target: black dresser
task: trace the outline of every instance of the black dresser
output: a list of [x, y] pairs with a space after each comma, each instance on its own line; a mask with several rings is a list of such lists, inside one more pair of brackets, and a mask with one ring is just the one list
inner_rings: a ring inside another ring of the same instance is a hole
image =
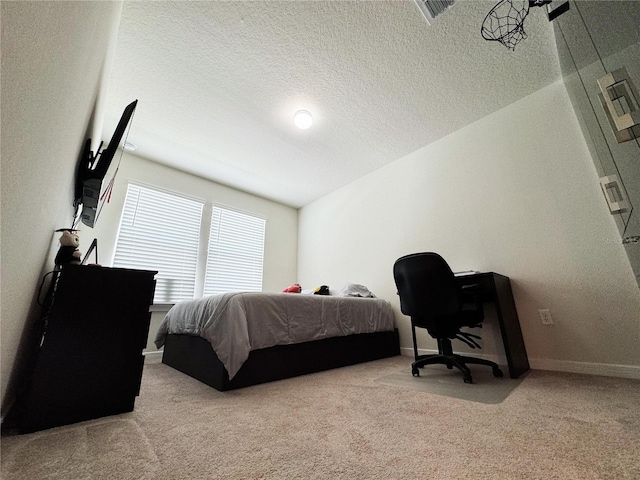
[[142, 352], [146, 345], [150, 319], [149, 307], [152, 303], [155, 285], [154, 275], [158, 272], [91, 266], [65, 265], [60, 272], [55, 272], [44, 306], [42, 325], [43, 331], [42, 342], [36, 353], [33, 371], [20, 408], [20, 432], [30, 432], [133, 410], [135, 399], [139, 392], [144, 360]]

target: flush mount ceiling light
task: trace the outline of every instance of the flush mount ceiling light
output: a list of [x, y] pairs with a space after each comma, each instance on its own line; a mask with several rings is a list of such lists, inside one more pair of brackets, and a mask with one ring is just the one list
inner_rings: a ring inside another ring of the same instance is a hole
[[294, 122], [297, 127], [301, 129], [308, 129], [312, 125], [313, 121], [312, 115], [309, 111], [305, 110], [298, 110], [294, 115]]

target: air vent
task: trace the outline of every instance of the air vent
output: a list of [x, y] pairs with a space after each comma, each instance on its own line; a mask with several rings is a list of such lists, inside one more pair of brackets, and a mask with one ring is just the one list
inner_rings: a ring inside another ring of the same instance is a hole
[[438, 16], [442, 15], [445, 12], [453, 5], [455, 0], [415, 0], [416, 3], [427, 21], [428, 24], [433, 24]]

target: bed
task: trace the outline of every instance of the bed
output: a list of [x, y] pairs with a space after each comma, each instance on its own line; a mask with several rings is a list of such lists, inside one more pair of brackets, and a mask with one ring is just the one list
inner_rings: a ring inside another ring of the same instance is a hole
[[172, 307], [161, 324], [155, 338], [156, 347], [164, 347], [162, 362], [219, 390], [224, 391], [392, 356], [399, 355], [398, 333], [394, 325], [394, 313], [388, 301], [374, 298], [276, 293], [233, 292], [181, 302]]

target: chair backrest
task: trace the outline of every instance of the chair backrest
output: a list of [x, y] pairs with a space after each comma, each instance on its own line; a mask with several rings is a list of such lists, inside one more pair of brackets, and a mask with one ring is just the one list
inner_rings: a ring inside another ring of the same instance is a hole
[[426, 252], [403, 256], [394, 263], [393, 272], [395, 281], [400, 299], [402, 313], [416, 319], [424, 320], [453, 315], [459, 312], [462, 308], [462, 293], [453, 273], [446, 261], [438, 253]]

